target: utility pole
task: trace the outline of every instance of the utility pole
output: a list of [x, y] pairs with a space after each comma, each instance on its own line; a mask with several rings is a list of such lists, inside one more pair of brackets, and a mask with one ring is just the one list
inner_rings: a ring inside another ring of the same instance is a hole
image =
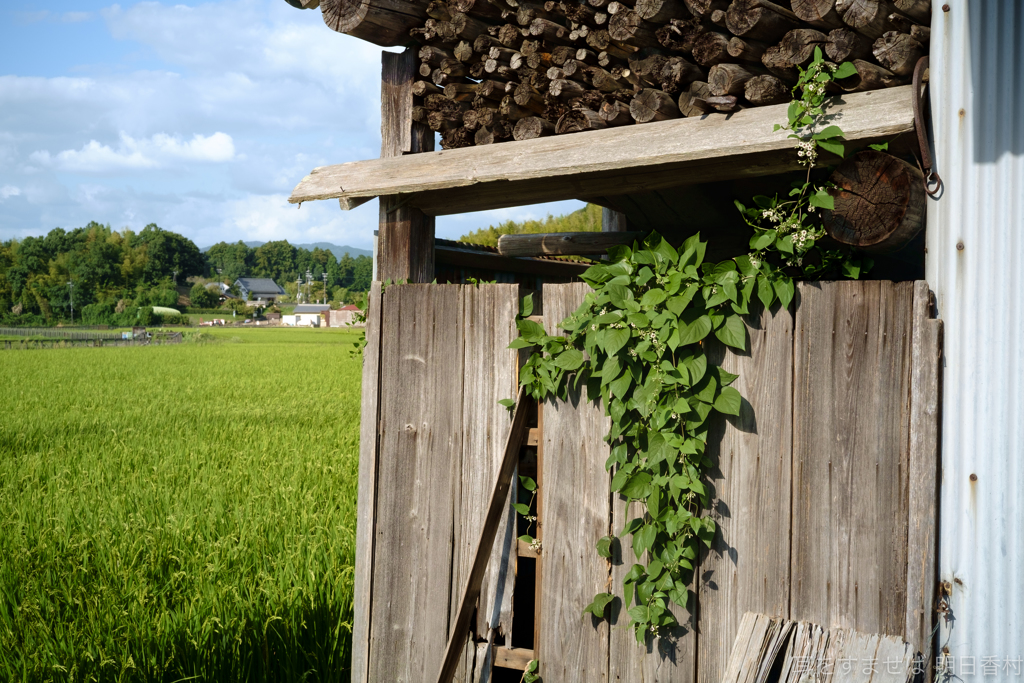
[[307, 269], [306, 274], [307, 294], [306, 301], [312, 301], [311, 294], [311, 289], [312, 275], [311, 271]]
[[296, 303], [299, 303], [301, 299], [301, 290], [302, 280], [300, 275], [297, 280]]
[[325, 270], [322, 275], [323, 275], [324, 285], [324, 299], [323, 303], [326, 305], [328, 301], [327, 292], [328, 273]]
[[71, 324], [73, 325], [74, 320], [73, 297], [73, 283], [70, 279], [68, 282], [70, 299], [71, 315]]

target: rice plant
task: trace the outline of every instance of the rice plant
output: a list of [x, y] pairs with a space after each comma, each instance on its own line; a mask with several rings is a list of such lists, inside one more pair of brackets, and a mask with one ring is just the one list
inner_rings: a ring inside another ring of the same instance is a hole
[[0, 352], [0, 645], [0, 681], [347, 681], [349, 673], [361, 362], [349, 354], [355, 334], [328, 330], [232, 330], [212, 333], [224, 342], [172, 346]]

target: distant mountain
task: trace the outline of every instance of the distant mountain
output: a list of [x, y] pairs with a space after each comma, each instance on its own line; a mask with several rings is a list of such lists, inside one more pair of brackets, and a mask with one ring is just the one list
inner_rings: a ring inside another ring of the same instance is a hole
[[[372, 257], [372, 251], [353, 247], [346, 245], [337, 245], [325, 242], [316, 242], [318, 243], [298, 244], [294, 244], [293, 246], [311, 251], [315, 248], [330, 251], [339, 261], [346, 252], [353, 258], [360, 256]], [[262, 246], [266, 242], [258, 241], [245, 241], [244, 244], [249, 247], [254, 249]], [[205, 253], [211, 247], [207, 247], [200, 250]]]

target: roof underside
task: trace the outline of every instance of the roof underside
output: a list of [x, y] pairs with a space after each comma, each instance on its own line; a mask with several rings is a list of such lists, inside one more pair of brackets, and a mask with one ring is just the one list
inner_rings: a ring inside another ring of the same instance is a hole
[[[443, 215], [569, 199], [584, 199], [612, 207], [617, 196], [641, 194], [713, 181], [777, 174], [799, 169], [797, 153], [786, 131], [773, 131], [773, 125], [787, 120], [786, 105], [751, 108], [729, 115], [710, 115], [494, 145], [470, 147], [348, 163], [316, 169], [299, 183], [288, 200], [293, 203], [323, 199], [340, 199], [343, 207], [374, 196], [405, 195], [407, 203], [431, 215]], [[862, 144], [914, 130], [911, 85], [836, 97], [824, 125], [839, 124], [848, 141]], [[822, 155], [823, 164], [831, 161]]]

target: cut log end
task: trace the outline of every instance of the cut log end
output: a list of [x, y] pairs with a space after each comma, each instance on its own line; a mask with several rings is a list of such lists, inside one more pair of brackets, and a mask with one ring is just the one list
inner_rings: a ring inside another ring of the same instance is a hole
[[390, 11], [388, 7], [376, 5], [358, 0], [321, 0], [320, 7], [324, 23], [333, 30], [350, 35], [383, 47], [401, 46], [409, 42], [410, 31], [423, 25], [427, 17], [425, 4], [408, 4], [408, 11], [402, 13]]
[[830, 179], [837, 187], [833, 192], [835, 209], [823, 213], [823, 223], [828, 234], [839, 243], [874, 253], [890, 253], [902, 248], [924, 228], [925, 208], [926, 204], [922, 172], [914, 166], [892, 155], [874, 151], [863, 151], [845, 161], [835, 170]]

